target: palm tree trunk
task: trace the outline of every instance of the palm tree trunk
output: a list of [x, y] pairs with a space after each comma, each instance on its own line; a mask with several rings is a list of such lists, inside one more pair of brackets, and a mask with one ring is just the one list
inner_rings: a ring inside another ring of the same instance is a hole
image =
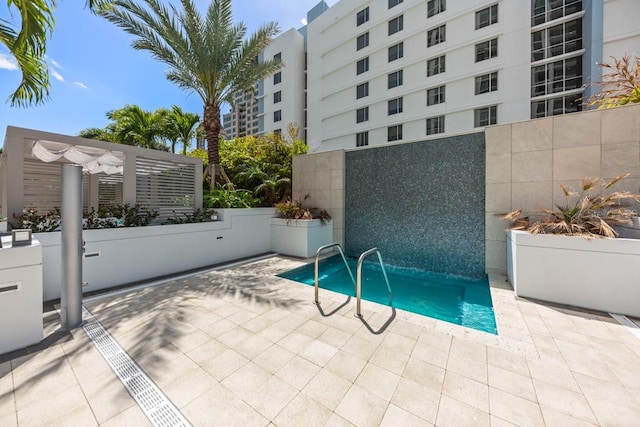
[[203, 126], [207, 141], [208, 159], [209, 162], [210, 176], [217, 181], [220, 174], [219, 143], [219, 138], [221, 129], [220, 122], [220, 109], [218, 104], [214, 103], [206, 103], [204, 107]]

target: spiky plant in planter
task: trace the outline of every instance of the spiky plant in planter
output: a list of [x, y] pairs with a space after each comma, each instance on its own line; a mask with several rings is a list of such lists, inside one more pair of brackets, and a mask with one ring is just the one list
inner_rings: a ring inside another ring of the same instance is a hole
[[307, 194], [302, 201], [298, 198], [293, 200], [289, 199], [285, 199], [285, 200], [276, 204], [275, 207], [279, 217], [289, 220], [304, 220], [319, 219], [322, 225], [323, 224], [332, 219], [330, 215], [326, 210], [315, 207], [304, 207], [302, 202], [307, 200], [311, 196]]
[[634, 202], [640, 202], [640, 195], [626, 191], [620, 192], [613, 192], [609, 189], [630, 174], [621, 174], [609, 182], [599, 179], [581, 179], [579, 192], [564, 185], [560, 185], [565, 197], [565, 204], [556, 206], [557, 210], [550, 210], [544, 209], [535, 214], [536, 220], [521, 216], [523, 211], [519, 209], [506, 214], [497, 215], [502, 219], [511, 222], [510, 229], [527, 231], [533, 234], [562, 234], [588, 237], [616, 237], [618, 234], [614, 227], [621, 225], [631, 225], [631, 219], [637, 215], [636, 211], [629, 208], [625, 203]]

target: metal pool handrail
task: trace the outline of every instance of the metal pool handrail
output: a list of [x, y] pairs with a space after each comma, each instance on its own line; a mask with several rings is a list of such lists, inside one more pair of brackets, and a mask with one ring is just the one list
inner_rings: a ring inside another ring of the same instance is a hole
[[356, 317], [362, 317], [361, 310], [361, 281], [362, 265], [364, 260], [367, 256], [371, 254], [376, 253], [384, 276], [389, 293], [390, 305], [392, 302], [392, 291], [389, 282], [385, 267], [380, 253], [376, 247], [374, 247], [366, 251], [360, 255], [357, 266], [356, 296], [357, 304]]
[[318, 295], [319, 293], [319, 257], [321, 253], [325, 250], [330, 248], [337, 247], [340, 254], [344, 262], [346, 268], [353, 282], [354, 286], [356, 286], [356, 282], [350, 269], [348, 265], [347, 260], [342, 249], [341, 245], [338, 243], [331, 243], [323, 246], [318, 249], [315, 257], [315, 280], [314, 284], [315, 288], [315, 304], [320, 304]]

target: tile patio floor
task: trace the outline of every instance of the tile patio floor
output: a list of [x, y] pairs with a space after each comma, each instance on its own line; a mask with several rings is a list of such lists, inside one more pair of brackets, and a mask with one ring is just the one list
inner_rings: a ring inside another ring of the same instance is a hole
[[[393, 316], [390, 308], [363, 301], [364, 322], [353, 316], [356, 301], [328, 291], [321, 291], [321, 312], [312, 302], [313, 288], [273, 276], [278, 272], [300, 265], [300, 261], [276, 257], [232, 268], [204, 273], [84, 304], [193, 425], [290, 426], [431, 426], [640, 426], [640, 340], [609, 316], [536, 303], [516, 298], [503, 277], [490, 277], [499, 337], [400, 311]], [[52, 342], [46, 349], [0, 363], [0, 426], [28, 426], [142, 426], [150, 423], [82, 329], [56, 335], [58, 313], [45, 314], [46, 334]]]

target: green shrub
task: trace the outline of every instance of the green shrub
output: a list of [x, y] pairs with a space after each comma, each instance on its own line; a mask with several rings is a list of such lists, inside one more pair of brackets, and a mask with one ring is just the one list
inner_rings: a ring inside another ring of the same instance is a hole
[[207, 193], [203, 195], [203, 204], [205, 209], [222, 208], [250, 208], [259, 206], [259, 200], [254, 197], [252, 191], [240, 189], [238, 190], [232, 190], [219, 186], [216, 190], [211, 190]]
[[184, 213], [179, 217], [175, 211], [173, 211], [173, 217], [167, 218], [167, 220], [164, 224], [177, 224], [198, 223], [211, 221], [212, 214], [215, 214], [215, 210], [211, 209], [205, 209], [203, 210], [197, 209], [191, 214]]
[[26, 209], [23, 214], [13, 214], [14, 223], [12, 223], [12, 228], [19, 229], [29, 229], [34, 233], [58, 231], [61, 223], [61, 213], [59, 208], [55, 208], [53, 211], [43, 214], [39, 214], [37, 209]]
[[[83, 215], [83, 229], [96, 229], [126, 227], [145, 226], [150, 225], [153, 220], [159, 216], [158, 212], [146, 209], [140, 205], [130, 206], [130, 204], [119, 205], [114, 203], [113, 205], [101, 206], [98, 210], [92, 209]], [[52, 211], [44, 214], [39, 214], [37, 209], [28, 209], [22, 214], [18, 215], [14, 214], [13, 217], [15, 221], [12, 225], [13, 228], [22, 229], [30, 229], [35, 233], [56, 231], [60, 229], [61, 223], [61, 212], [60, 208], [56, 208]]]

